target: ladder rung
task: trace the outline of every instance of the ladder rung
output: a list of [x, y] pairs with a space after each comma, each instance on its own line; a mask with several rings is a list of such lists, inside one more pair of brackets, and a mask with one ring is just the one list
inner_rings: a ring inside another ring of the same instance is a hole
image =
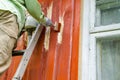
[[24, 54], [25, 50], [16, 50], [12, 51], [12, 56], [20, 56]]

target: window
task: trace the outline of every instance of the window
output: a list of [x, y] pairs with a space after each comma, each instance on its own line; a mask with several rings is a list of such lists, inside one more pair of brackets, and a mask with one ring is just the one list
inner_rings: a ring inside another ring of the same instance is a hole
[[91, 4], [90, 5], [90, 20], [91, 18], [90, 23], [90, 32], [99, 32], [107, 30], [113, 30], [120, 29], [120, 14], [119, 16], [120, 12], [120, 0], [89, 0]]
[[[82, 80], [120, 80], [120, 43], [120, 0], [84, 0], [83, 13], [83, 27], [82, 51], [82, 71]], [[88, 78], [85, 77], [89, 76], [88, 77]]]
[[102, 25], [102, 26], [112, 24], [120, 23], [120, 19], [119, 15], [120, 13], [120, 0], [96, 0], [96, 23], [95, 21], [96, 25], [94, 26], [98, 26], [98, 27]]
[[98, 75], [97, 80], [120, 80], [120, 38], [117, 39], [117, 37], [113, 37], [115, 38], [108, 39], [104, 39], [98, 40], [97, 45], [97, 52], [98, 50], [97, 55], [97, 77]]

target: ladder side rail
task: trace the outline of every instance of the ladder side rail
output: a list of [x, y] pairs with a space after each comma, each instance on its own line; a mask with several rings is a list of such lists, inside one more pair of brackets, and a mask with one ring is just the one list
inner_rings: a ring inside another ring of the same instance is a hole
[[37, 26], [37, 27], [34, 34], [33, 33], [32, 39], [31, 39], [29, 44], [22, 58], [20, 63], [14, 76], [12, 79], [13, 80], [22, 80], [22, 78], [26, 69], [27, 65], [32, 54], [35, 46], [43, 29], [43, 26], [39, 26], [41, 25]]

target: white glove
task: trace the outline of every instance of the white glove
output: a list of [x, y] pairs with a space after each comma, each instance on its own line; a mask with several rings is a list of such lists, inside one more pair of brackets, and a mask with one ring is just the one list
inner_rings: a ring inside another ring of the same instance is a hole
[[45, 26], [53, 26], [54, 27], [53, 23], [52, 22], [49, 18], [45, 17], [45, 22], [46, 20]]

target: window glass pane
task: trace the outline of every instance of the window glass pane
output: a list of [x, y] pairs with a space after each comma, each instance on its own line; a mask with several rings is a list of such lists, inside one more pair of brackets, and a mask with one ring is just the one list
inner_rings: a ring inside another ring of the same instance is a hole
[[96, 21], [95, 26], [102, 26], [112, 24], [120, 23], [120, 0], [109, 0], [111, 1], [107, 0], [96, 0], [96, 20], [95, 18]]
[[98, 80], [120, 80], [120, 40], [101, 40], [103, 41], [99, 41], [99, 45], [97, 51], [97, 66]]
[[112, 2], [117, 1], [115, 0], [96, 0], [97, 5], [99, 5]]
[[110, 24], [119, 23], [120, 21], [120, 7], [116, 8], [114, 8], [105, 10], [101, 10], [101, 25], [106, 25]]

